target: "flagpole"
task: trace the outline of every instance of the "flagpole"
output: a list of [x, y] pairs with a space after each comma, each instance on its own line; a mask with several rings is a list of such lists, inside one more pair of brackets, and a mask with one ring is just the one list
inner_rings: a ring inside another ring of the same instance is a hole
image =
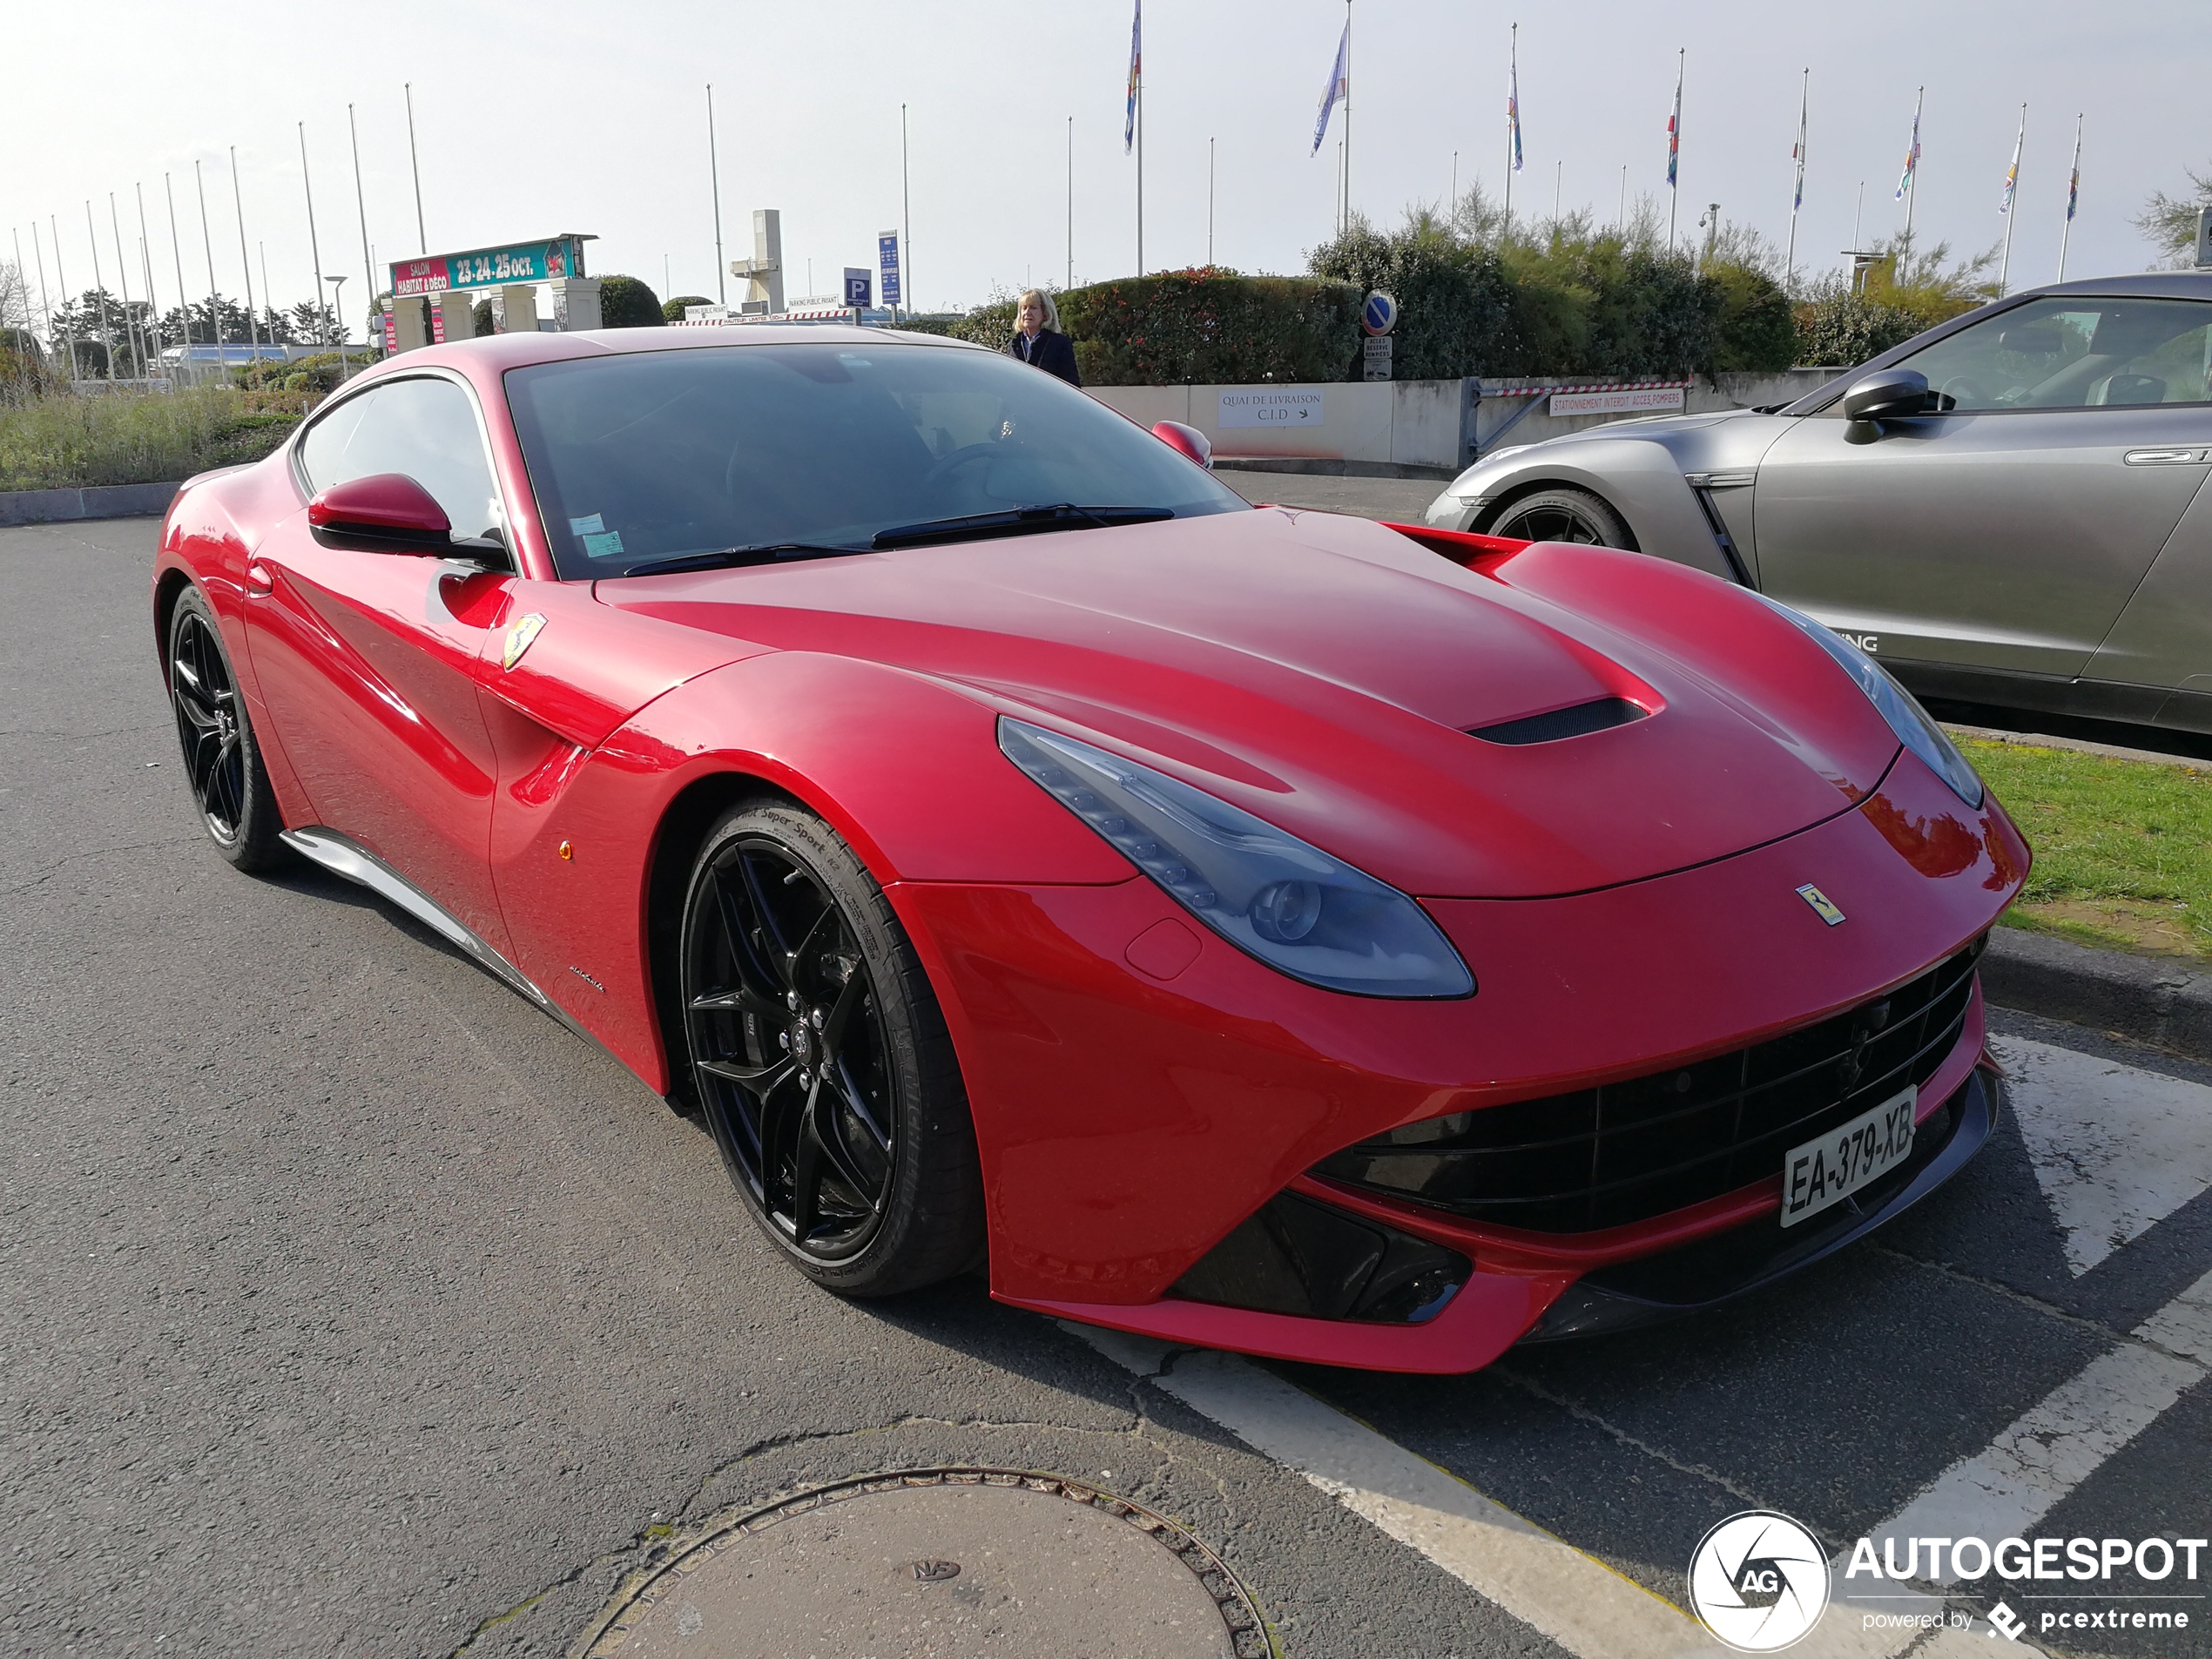
[[[359, 156], [357, 128], [353, 104], [348, 103], [348, 123], [356, 185], [357, 212], [361, 237], [366, 288], [365, 300], [371, 308], [371, 315], [375, 316], [381, 312], [375, 284], [373, 252], [366, 230], [365, 198]], [[374, 343], [365, 339], [365, 346]]]
[[1669, 138], [1669, 180], [1670, 194], [1669, 249], [1670, 254], [1675, 246], [1679, 197], [1677, 167], [1682, 124], [1682, 105], [1686, 68], [1686, 49], [1678, 49], [1678, 72], [1677, 91]]
[[1067, 267], [1063, 291], [1072, 287], [1072, 114], [1067, 118]]
[[[1135, 144], [1136, 147], [1136, 274], [1141, 278], [1144, 273], [1145, 265], [1143, 249], [1143, 113], [1140, 24], [1137, 61], [1136, 70], [1136, 98]], [[1141, 0], [1138, 13], [1141, 19]]]
[[726, 309], [726, 265], [720, 210], [718, 182], [718, 151], [717, 142], [711, 83], [706, 83], [705, 89], [710, 149], [710, 171], [715, 235], [718, 302]]
[[1808, 135], [1807, 124], [1809, 111], [1809, 66], [1804, 70], [1801, 91], [1801, 110], [1800, 130], [1796, 152], [1796, 177], [1785, 262], [1785, 291], [1794, 291], [1794, 247], [1801, 203]]
[[1213, 265], [1214, 258], [1216, 152], [1217, 138], [1210, 136], [1209, 142], [1208, 238], [1207, 264], [1210, 268]]
[[140, 239], [142, 270], [147, 291], [152, 344], [155, 359], [159, 361], [163, 354], [163, 344], [154, 280], [152, 274], [151, 242], [144, 206], [142, 183], [134, 180], [134, 191], [140, 222]]
[[410, 147], [410, 159], [418, 219], [419, 253], [427, 258], [427, 234], [424, 225], [420, 185], [419, 159], [417, 154], [414, 122], [412, 114], [411, 82], [404, 84]]
[[1917, 204], [1917, 167], [1919, 148], [1918, 134], [1924, 106], [1925, 86], [1918, 91], [1905, 194], [1907, 211], [1905, 234], [1909, 245], [1912, 230], [1913, 211]]
[[1517, 99], [1517, 20], [1511, 26], [1509, 53], [1509, 116], [1506, 158], [1504, 200], [1503, 207], [1506, 235], [1510, 236], [1512, 226], [1512, 206], [1514, 147], [1513, 105]]
[[1352, 0], [1346, 0], [1346, 21], [1345, 40], [1345, 67], [1342, 136], [1344, 149], [1343, 176], [1344, 205], [1343, 218], [1345, 226], [1348, 231], [1350, 211], [1350, 137], [1351, 117], [1350, 78]]
[[230, 161], [233, 181], [234, 206], [240, 239], [241, 256], [246, 292], [246, 302], [249, 325], [249, 339], [254, 360], [258, 361], [260, 355], [257, 319], [253, 311], [251, 262], [242, 212], [242, 188], [235, 160], [235, 145], [229, 148]]
[[2070, 175], [2067, 208], [2062, 233], [2061, 248], [2057, 280], [2063, 281], [2072, 223], [2074, 216], [2077, 200], [2082, 118], [2078, 111], [2076, 141]]
[[2008, 219], [2000, 265], [1998, 297], [2002, 298], [2007, 290], [2010, 250], [2018, 215], [2016, 211], [2018, 172], [2024, 139], [2026, 106], [2025, 102], [2021, 106], [2020, 121], [2011, 171], [2008, 176], [2005, 209]]
[[331, 320], [322, 268], [320, 260], [319, 239], [313, 209], [311, 179], [308, 169], [308, 159], [304, 138], [304, 121], [299, 126], [302, 154], [303, 187], [311, 239], [311, 251], [316, 279], [318, 302], [324, 314], [326, 333], [330, 331]]
[[910, 172], [908, 160], [907, 105], [901, 103], [901, 182], [902, 201], [901, 293], [908, 316], [915, 310], [915, 289], [911, 265]]
[[165, 171], [164, 182], [172, 245], [172, 255], [179, 287], [180, 317], [184, 326], [184, 345], [187, 347], [192, 342], [189, 314], [189, 298], [182, 272], [180, 244], [174, 210], [173, 192], [170, 174]]

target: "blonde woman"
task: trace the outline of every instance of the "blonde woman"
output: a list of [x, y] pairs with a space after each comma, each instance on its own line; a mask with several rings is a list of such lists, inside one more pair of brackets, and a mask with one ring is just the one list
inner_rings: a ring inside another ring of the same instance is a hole
[[1050, 295], [1041, 289], [1025, 290], [1018, 298], [1015, 334], [1008, 348], [1008, 354], [1078, 387], [1082, 382], [1071, 342], [1061, 330], [1056, 307]]

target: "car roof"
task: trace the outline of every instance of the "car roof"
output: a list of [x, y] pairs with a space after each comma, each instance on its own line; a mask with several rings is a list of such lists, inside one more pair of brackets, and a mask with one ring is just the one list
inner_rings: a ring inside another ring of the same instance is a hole
[[2015, 298], [2065, 296], [2161, 298], [2212, 300], [2212, 269], [2153, 271], [2060, 282], [2017, 292]]
[[973, 351], [989, 348], [937, 335], [887, 328], [820, 323], [679, 326], [493, 335], [430, 346], [386, 358], [379, 367], [443, 365], [485, 369], [495, 374], [527, 365], [600, 355], [748, 346], [809, 344], [881, 347], [891, 344]]

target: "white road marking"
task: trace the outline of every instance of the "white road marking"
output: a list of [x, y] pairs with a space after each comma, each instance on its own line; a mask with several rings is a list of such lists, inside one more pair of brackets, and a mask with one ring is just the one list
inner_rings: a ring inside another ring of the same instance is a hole
[[1729, 1653], [1676, 1607], [1486, 1497], [1456, 1477], [1264, 1370], [1229, 1353], [1182, 1352], [1172, 1371], [1161, 1372], [1170, 1348], [1155, 1341], [1069, 1323], [1064, 1328], [1232, 1432], [1260, 1453], [1294, 1470], [1393, 1538], [1415, 1549], [1484, 1596], [1582, 1659], [1656, 1659]]
[[2069, 1266], [2080, 1277], [2212, 1185], [2212, 1089], [2027, 1038], [1993, 1035], [1988, 1044], [2007, 1071], [2006, 1098], [2021, 1128], [2043, 1195], [2061, 1230]]
[[2007, 1536], [2023, 1536], [2107, 1458], [2130, 1442], [2212, 1369], [2212, 1273], [2208, 1273], [2137, 1328], [2131, 1341], [2100, 1357], [2003, 1430], [1983, 1453], [1953, 1465], [1890, 1520], [1867, 1534], [1879, 1549], [1885, 1538], [1897, 1538], [1901, 1559], [1905, 1538], [1977, 1536], [1992, 1542]]

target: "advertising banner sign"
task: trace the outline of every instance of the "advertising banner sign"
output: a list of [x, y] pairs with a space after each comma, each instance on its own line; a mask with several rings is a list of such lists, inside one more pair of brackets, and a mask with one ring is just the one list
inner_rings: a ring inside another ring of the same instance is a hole
[[400, 261], [390, 265], [391, 291], [397, 295], [426, 295], [455, 290], [496, 287], [511, 283], [534, 283], [583, 275], [581, 249], [573, 238], [563, 237], [543, 241]]
[[885, 231], [879, 233], [879, 245], [881, 301], [887, 307], [901, 304], [901, 293], [899, 241], [897, 231]]

